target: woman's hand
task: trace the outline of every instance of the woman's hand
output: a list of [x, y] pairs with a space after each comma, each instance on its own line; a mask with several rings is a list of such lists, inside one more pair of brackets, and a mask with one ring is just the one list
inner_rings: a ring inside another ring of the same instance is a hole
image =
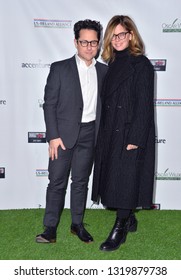
[[126, 148], [127, 150], [131, 150], [139, 148], [138, 147], [138, 146], [130, 144], [128, 144]]

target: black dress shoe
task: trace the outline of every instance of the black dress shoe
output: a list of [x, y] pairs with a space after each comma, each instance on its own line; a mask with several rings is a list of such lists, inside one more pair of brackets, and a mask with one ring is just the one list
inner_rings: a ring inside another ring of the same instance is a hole
[[79, 239], [84, 242], [87, 243], [93, 242], [93, 237], [87, 232], [82, 223], [78, 225], [74, 224], [71, 225], [71, 233], [72, 233], [78, 236]]
[[36, 236], [36, 242], [39, 243], [55, 243], [56, 241], [56, 227], [46, 227], [45, 231], [43, 233]]
[[128, 222], [129, 218], [123, 219], [116, 218], [115, 224], [114, 225], [108, 237], [105, 242], [101, 244], [100, 249], [100, 250], [105, 251], [113, 251], [119, 248], [121, 244], [122, 244], [126, 241], [126, 237], [128, 232]]
[[134, 213], [132, 211], [129, 217], [128, 224], [129, 224], [128, 227], [128, 231], [131, 232], [136, 232], [137, 230], [137, 226], [138, 222], [136, 218]]

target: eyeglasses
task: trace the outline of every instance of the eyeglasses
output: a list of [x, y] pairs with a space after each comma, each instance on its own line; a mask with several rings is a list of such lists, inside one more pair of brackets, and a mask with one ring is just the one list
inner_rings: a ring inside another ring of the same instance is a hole
[[78, 40], [76, 41], [80, 43], [82, 47], [86, 47], [90, 44], [91, 47], [97, 47], [99, 43], [99, 41], [95, 40], [90, 41], [84, 40]]
[[117, 39], [117, 38], [121, 40], [125, 39], [126, 35], [131, 32], [128, 31], [126, 32], [122, 32], [118, 34], [113, 34], [111, 41], [112, 40], [113, 41]]

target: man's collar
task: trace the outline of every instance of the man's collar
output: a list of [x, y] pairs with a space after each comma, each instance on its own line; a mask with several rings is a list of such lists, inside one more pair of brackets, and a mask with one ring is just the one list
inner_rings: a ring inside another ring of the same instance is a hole
[[94, 66], [95, 66], [96, 62], [96, 59], [94, 58], [93, 57], [92, 62], [88, 67], [86, 64], [84, 60], [79, 57], [77, 53], [76, 52], [75, 57], [76, 61], [78, 65], [84, 67], [88, 68]]

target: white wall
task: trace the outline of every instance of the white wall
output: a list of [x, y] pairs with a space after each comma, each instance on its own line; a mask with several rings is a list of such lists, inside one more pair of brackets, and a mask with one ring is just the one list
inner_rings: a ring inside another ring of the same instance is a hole
[[[69, 0], [65, 1], [55, 0], [0, 0], [0, 34], [1, 38], [0, 49], [0, 179], [0, 209], [36, 208], [45, 206], [45, 194], [48, 181], [47, 173], [48, 159], [48, 143], [28, 143], [28, 133], [35, 132], [35, 137], [44, 136], [45, 128], [43, 116], [42, 103], [44, 92], [44, 88], [49, 70], [49, 66], [52, 62], [72, 56], [75, 52], [73, 41], [73, 26], [76, 21], [87, 18], [99, 20], [105, 28], [110, 18], [117, 14], [125, 14], [131, 16], [135, 22], [145, 43], [147, 56], [154, 63], [158, 70], [159, 66], [163, 66], [166, 59], [166, 71], [160, 71], [156, 71], [157, 80], [156, 93], [156, 112], [157, 134], [156, 144], [157, 150], [156, 176], [155, 185], [155, 203], [162, 209], [181, 209], [180, 199], [181, 195], [181, 151], [180, 147], [181, 139], [180, 125], [181, 119], [181, 96], [180, 92], [181, 84], [180, 72], [181, 54], [180, 50], [181, 40], [181, 4], [179, 0], [167, 1], [158, 1], [132, 0], [126, 1], [114, 0], [110, 1], [102, 0], [97, 1]], [[92, 203], [90, 198], [92, 177], [91, 175], [89, 186], [89, 194], [87, 207], [91, 207]], [[69, 188], [66, 199], [66, 207], [69, 207]], [[163, 32], [165, 27], [170, 32]]]

